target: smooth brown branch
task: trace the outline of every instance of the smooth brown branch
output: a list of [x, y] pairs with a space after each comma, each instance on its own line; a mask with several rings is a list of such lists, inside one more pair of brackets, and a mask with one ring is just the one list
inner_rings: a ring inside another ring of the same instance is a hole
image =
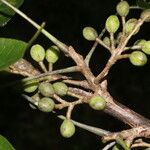
[[72, 46], [70, 46], [69, 49], [68, 53], [69, 55], [75, 62], [80, 69], [82, 74], [84, 75], [87, 80], [87, 81], [91, 87], [91, 88], [95, 87], [94, 80], [95, 78], [90, 69], [86, 64], [82, 56], [76, 52]]
[[78, 80], [71, 80], [67, 79], [69, 80], [63, 80], [63, 82], [71, 85], [74, 85], [85, 88], [86, 89], [90, 89], [90, 87], [87, 81], [85, 80], [80, 81]]
[[95, 78], [94, 83], [99, 84], [100, 83], [102, 79], [104, 79], [106, 75], [107, 75], [110, 69], [115, 63], [117, 61], [116, 56], [112, 54], [112, 55], [108, 61], [105, 67], [99, 75]]
[[94, 93], [84, 91], [84, 90], [77, 88], [75, 88], [69, 87], [69, 91], [73, 92], [72, 93], [80, 95], [87, 98], [92, 96], [93, 94]]
[[132, 144], [131, 148], [139, 148], [142, 147], [140, 148], [144, 147], [147, 148], [145, 147], [150, 148], [150, 143], [145, 142], [141, 141], [142, 142], [134, 143]]
[[129, 138], [133, 137], [132, 139], [144, 137], [146, 138], [150, 138], [150, 127], [142, 126], [138, 126], [140, 127], [133, 128], [119, 132], [115, 132], [115, 133], [108, 134], [102, 138], [103, 142], [106, 142], [114, 140], [119, 136], [120, 136], [125, 140]]
[[131, 126], [132, 127], [136, 127], [141, 125], [150, 126], [150, 120], [147, 119], [140, 115], [123, 105], [119, 103], [114, 100], [113, 101], [110, 97], [110, 100], [108, 96], [107, 98], [107, 102], [108, 101], [106, 109], [103, 111], [112, 116], [113, 116], [119, 120], [120, 120], [125, 123]]

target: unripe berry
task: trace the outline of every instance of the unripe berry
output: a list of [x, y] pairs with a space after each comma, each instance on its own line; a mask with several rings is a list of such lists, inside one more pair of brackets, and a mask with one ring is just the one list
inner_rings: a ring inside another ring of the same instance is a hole
[[43, 96], [48, 97], [49, 97], [53, 95], [54, 94], [54, 90], [52, 84], [46, 82], [42, 82], [41, 84], [40, 82], [39, 89], [40, 92]]
[[69, 138], [74, 135], [75, 131], [75, 127], [71, 120], [67, 119], [65, 119], [61, 125], [60, 130], [61, 135], [66, 138]]
[[129, 57], [130, 62], [134, 65], [137, 66], [142, 66], [146, 64], [147, 62], [147, 57], [143, 52], [139, 51], [135, 51], [131, 53]]
[[121, 1], [121, 3], [120, 1], [116, 7], [117, 12], [119, 15], [124, 17], [128, 15], [130, 8], [130, 7], [127, 1]]
[[146, 22], [150, 22], [150, 9], [148, 9], [144, 10], [141, 14], [141, 19], [144, 19], [146, 17], [148, 18], [144, 21]]
[[110, 46], [110, 42], [111, 44], [110, 39], [111, 38], [105, 37], [103, 40], [104, 44], [108, 46], [109, 48]]
[[149, 55], [150, 55], [150, 41], [146, 41], [143, 45], [142, 47], [142, 51]]
[[46, 50], [46, 60], [50, 63], [55, 63], [59, 58], [59, 48], [56, 46], [52, 46]]
[[54, 90], [56, 94], [62, 96], [66, 95], [68, 91], [68, 87], [65, 83], [61, 82], [55, 82], [53, 85]]
[[31, 93], [35, 91], [38, 87], [38, 82], [39, 84], [38, 80], [34, 79], [35, 80], [30, 80], [24, 83], [23, 82], [24, 91], [28, 93]]
[[98, 33], [97, 32], [94, 28], [90, 27], [85, 27], [83, 30], [83, 37], [88, 40], [91, 41], [95, 41], [98, 36]]
[[145, 44], [146, 40], [142, 39], [138, 40], [133, 44], [136, 45], [141, 46], [141, 47]]
[[89, 101], [89, 103], [90, 107], [91, 107], [96, 110], [101, 110], [105, 109], [106, 106], [106, 102], [104, 98], [100, 96], [96, 96], [92, 97]]
[[[134, 29], [137, 23], [137, 19], [133, 18], [131, 19], [130, 19], [126, 22], [125, 27], [125, 32], [126, 34], [130, 34]], [[140, 28], [138, 29], [137, 30], [134, 34], [136, 34], [138, 32]]]
[[120, 23], [118, 17], [116, 15], [112, 15], [108, 17], [106, 21], [105, 26], [108, 32], [113, 33], [115, 33], [118, 29], [120, 25]]
[[55, 105], [54, 101], [50, 98], [45, 97], [41, 99], [38, 103], [38, 109], [44, 112], [50, 112], [54, 109]]
[[36, 61], [39, 62], [43, 61], [45, 56], [45, 51], [43, 47], [41, 45], [37, 44], [33, 46], [32, 45], [30, 52], [31, 57]]

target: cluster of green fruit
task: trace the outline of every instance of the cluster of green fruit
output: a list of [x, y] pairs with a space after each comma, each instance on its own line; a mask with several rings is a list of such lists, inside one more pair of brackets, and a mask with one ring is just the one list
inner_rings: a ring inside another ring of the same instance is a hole
[[37, 44], [35, 45], [34, 45], [31, 47], [30, 54], [33, 59], [37, 62], [41, 62], [45, 59], [44, 58], [48, 61], [47, 62], [54, 64], [59, 58], [59, 52], [60, 52], [58, 47], [56, 46], [52, 46], [45, 51], [45, 50], [41, 45]]
[[31, 93], [35, 92], [38, 88], [38, 93], [40, 93], [40, 94], [43, 98], [38, 101], [38, 106], [39, 110], [43, 111], [44, 112], [50, 112], [54, 109], [55, 105], [54, 101], [50, 98], [52, 98], [54, 94], [56, 94], [60, 96], [62, 96], [66, 95], [68, 90], [68, 86], [65, 83], [61, 82], [56, 82], [52, 84], [47, 82], [43, 82], [39, 83], [38, 80], [34, 79], [35, 80], [30, 80], [26, 82], [25, 81], [24, 87], [24, 91], [28, 93]]
[[[52, 84], [47, 82], [43, 82], [39, 83], [38, 80], [34, 79], [35, 80], [31, 80], [24, 83], [24, 91], [28, 93], [32, 93], [36, 91], [38, 88], [38, 98], [36, 94], [32, 97], [37, 103], [37, 107], [40, 111], [45, 112], [47, 113], [52, 112], [55, 107], [55, 103], [53, 99], [52, 99], [54, 94], [56, 94], [60, 96], [64, 96], [66, 95], [68, 91], [68, 87], [65, 83], [61, 82], [56, 82]], [[68, 138], [74, 135], [75, 131], [75, 127], [73, 123], [70, 119], [65, 119], [62, 124], [60, 128], [60, 132], [63, 137]], [[105, 99], [100, 96], [93, 96], [89, 101], [89, 106], [94, 109], [97, 110], [101, 110], [105, 109], [106, 105], [106, 103]], [[39, 94], [40, 94], [42, 98], [39, 98]]]
[[[133, 51], [129, 57], [130, 62], [134, 65], [137, 66], [142, 66], [146, 64], [147, 62], [147, 56], [144, 54], [146, 54], [150, 55], [150, 41], [142, 40], [135, 44], [141, 46], [141, 50], [144, 52], [138, 51]], [[107, 18], [105, 25], [106, 30], [110, 33], [116, 33], [120, 26], [120, 22], [118, 16], [116, 15], [112, 15]], [[127, 1], [122, 1], [117, 4], [116, 9], [117, 13], [122, 17], [126, 17], [129, 13], [130, 7]], [[98, 34], [96, 30], [94, 28], [90, 27], [85, 27], [83, 30], [83, 34], [84, 38], [90, 41], [94, 41], [98, 38]], [[127, 36], [131, 33], [132, 33], [138, 21], [136, 18], [132, 18], [128, 20], [127, 20], [124, 26], [124, 31], [125, 36]], [[141, 14], [140, 18], [142, 19], [146, 18], [145, 22], [150, 22], [150, 9], [145, 9]], [[103, 43], [110, 48], [111, 42], [109, 37], [105, 37], [103, 40]], [[120, 38], [122, 35], [122, 33], [120, 31], [117, 36], [116, 43], [119, 43]], [[138, 33], [139, 29], [138, 29], [132, 34], [134, 34]]]

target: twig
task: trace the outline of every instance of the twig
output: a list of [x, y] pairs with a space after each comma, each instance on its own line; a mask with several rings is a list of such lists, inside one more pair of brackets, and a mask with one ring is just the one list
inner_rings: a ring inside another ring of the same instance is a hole
[[34, 43], [34, 42], [38, 37], [40, 34], [42, 29], [45, 27], [46, 23], [44, 21], [41, 25], [40, 29], [37, 30], [37, 31], [33, 36], [28, 43], [26, 50], [27, 49]]
[[[94, 135], [103, 136], [108, 134], [111, 132], [98, 128], [83, 124], [73, 120], [71, 120], [74, 124], [75, 125], [78, 127], [79, 127], [90, 132], [96, 134]], [[61, 115], [60, 115], [57, 117], [63, 120], [66, 118], [67, 117], [65, 117]]]
[[[98, 44], [98, 42], [96, 40], [88, 54], [87, 55], [85, 59], [85, 63], [86, 63], [88, 67], [89, 65], [89, 63], [94, 52]], [[106, 30], [105, 28], [104, 28], [99, 35], [100, 40], [101, 38], [104, 34]]]
[[78, 86], [82, 87], [86, 89], [90, 89], [89, 85], [86, 80], [81, 81], [75, 80], [63, 80], [64, 83], [68, 83], [69, 84]]
[[116, 142], [112, 142], [108, 144], [101, 150], [108, 150], [116, 144]]

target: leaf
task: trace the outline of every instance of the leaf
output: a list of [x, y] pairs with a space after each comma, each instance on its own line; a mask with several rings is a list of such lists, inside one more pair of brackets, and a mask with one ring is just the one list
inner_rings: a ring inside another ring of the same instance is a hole
[[[13, 10], [0, 1], [0, 27], [5, 26], [15, 13]], [[8, 2], [17, 8], [18, 8], [23, 4], [24, 0], [7, 0]]]
[[0, 71], [3, 70], [8, 67], [12, 64], [16, 62], [18, 60], [23, 57], [25, 51], [27, 46], [27, 42], [26, 44], [25, 42], [13, 39], [4, 38], [0, 38]]
[[150, 1], [148, 0], [137, 0], [137, 5], [142, 8], [145, 9], [149, 9], [150, 7]]
[[15, 150], [11, 144], [6, 138], [1, 135], [0, 136], [0, 150]]

